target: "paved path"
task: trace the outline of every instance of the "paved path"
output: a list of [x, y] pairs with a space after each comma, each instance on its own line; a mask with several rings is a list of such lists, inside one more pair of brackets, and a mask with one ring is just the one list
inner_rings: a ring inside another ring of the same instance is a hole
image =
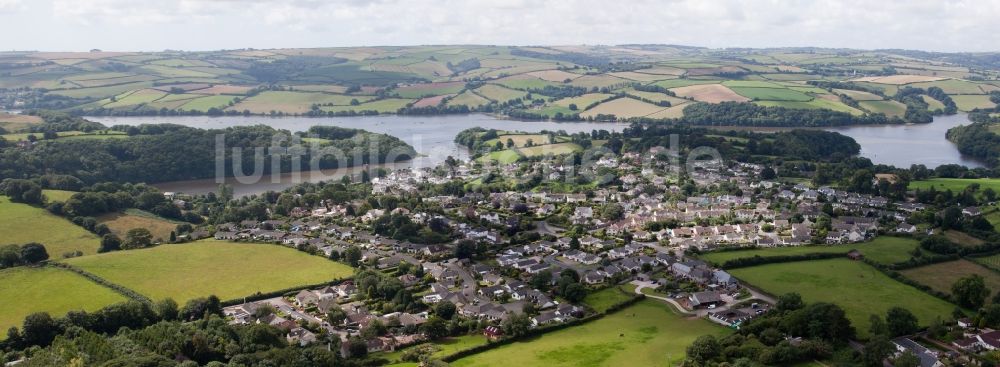
[[637, 294], [643, 294], [648, 298], [660, 300], [672, 305], [676, 310], [682, 314], [689, 316], [702, 316], [695, 312], [691, 312], [686, 310], [683, 306], [671, 298], [654, 295], [644, 294], [642, 291], [642, 289], [647, 288], [652, 288], [654, 289], [658, 287], [651, 282], [647, 282], [636, 280], [634, 280], [629, 283], [636, 285], [635, 292]]

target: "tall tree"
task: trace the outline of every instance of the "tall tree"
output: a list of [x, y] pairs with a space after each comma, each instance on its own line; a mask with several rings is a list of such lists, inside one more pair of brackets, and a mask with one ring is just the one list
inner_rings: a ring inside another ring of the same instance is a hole
[[983, 277], [977, 274], [972, 274], [956, 281], [952, 287], [952, 294], [958, 304], [964, 307], [975, 309], [982, 307], [990, 292], [986, 285]]

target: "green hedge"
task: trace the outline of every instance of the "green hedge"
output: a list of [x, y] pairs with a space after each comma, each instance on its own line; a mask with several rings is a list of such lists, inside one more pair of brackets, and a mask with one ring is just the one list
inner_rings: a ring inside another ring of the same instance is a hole
[[102, 278], [94, 274], [85, 271], [79, 268], [64, 263], [56, 262], [48, 262], [48, 265], [68, 270], [78, 274], [100, 285], [111, 289], [127, 298], [140, 302], [148, 304], [152, 304], [152, 300], [149, 298], [135, 291]]

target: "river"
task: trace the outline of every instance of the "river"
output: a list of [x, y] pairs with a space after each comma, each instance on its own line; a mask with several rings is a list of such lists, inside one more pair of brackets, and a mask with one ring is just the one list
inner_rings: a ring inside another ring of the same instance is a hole
[[946, 164], [958, 164], [970, 167], [983, 167], [983, 163], [972, 158], [962, 155], [954, 144], [945, 138], [947, 130], [953, 127], [971, 123], [965, 113], [953, 115], [935, 117], [933, 122], [925, 124], [863, 126], [840, 127], [828, 129], [854, 138], [861, 146], [861, 155], [870, 159], [875, 163], [891, 165], [902, 168], [907, 168], [914, 164], [925, 164], [929, 169]]
[[[471, 127], [533, 132], [544, 130], [562, 130], [571, 133], [599, 130], [619, 131], [628, 125], [619, 123], [526, 121], [505, 119], [483, 114], [464, 115], [414, 116], [399, 116], [393, 115], [346, 117], [301, 117], [231, 116], [217, 117], [195, 116], [157, 117], [87, 117], [107, 125], [134, 125], [154, 123], [171, 123], [200, 128], [212, 129], [263, 124], [292, 131], [304, 131], [315, 124], [361, 129], [396, 136], [414, 147], [421, 156], [409, 162], [394, 164], [385, 168], [422, 167], [433, 167], [449, 156], [464, 159], [469, 158], [469, 151], [453, 142], [456, 133]], [[853, 137], [861, 146], [861, 155], [877, 163], [908, 167], [912, 164], [923, 164], [930, 168], [952, 163], [981, 168], [981, 163], [960, 154], [954, 145], [945, 139], [945, 133], [950, 127], [970, 123], [965, 114], [949, 116], [939, 116], [930, 124], [920, 124], [838, 127], [826, 129]], [[236, 197], [273, 190], [278, 191], [298, 183], [337, 179], [347, 173], [358, 174], [357, 168], [307, 173], [303, 173], [298, 177], [288, 174], [265, 177], [257, 183], [241, 183], [231, 178], [226, 181], [233, 185]], [[205, 193], [217, 190], [218, 182], [212, 179], [162, 183], [154, 185], [165, 191], [192, 193]]]
[[[454, 138], [460, 131], [476, 126], [491, 129], [533, 132], [544, 130], [558, 131], [563, 130], [569, 133], [588, 132], [596, 130], [620, 131], [629, 125], [623, 123], [526, 121], [505, 119], [483, 114], [462, 115], [408, 116], [389, 115], [346, 117], [298, 117], [234, 116], [213, 117], [203, 116], [181, 116], [161, 117], [151, 116], [107, 117], [103, 116], [86, 118], [109, 126], [118, 125], [134, 125], [160, 123], [170, 123], [205, 129], [219, 129], [234, 126], [266, 125], [295, 132], [308, 130], [311, 126], [321, 125], [360, 129], [395, 136], [414, 147], [420, 156], [411, 161], [382, 167], [391, 168], [416, 167], [432, 167], [442, 162], [449, 156], [464, 160], [470, 156], [468, 150], [454, 142]], [[338, 170], [326, 170], [322, 172], [302, 173], [299, 178], [288, 174], [265, 177], [258, 183], [241, 183], [231, 177], [226, 182], [233, 186], [235, 197], [273, 190], [278, 191], [302, 182], [314, 182], [325, 180], [340, 179], [346, 173], [358, 174], [358, 168]], [[215, 179], [205, 179], [162, 183], [153, 185], [164, 191], [198, 194], [215, 191], [219, 184]]]

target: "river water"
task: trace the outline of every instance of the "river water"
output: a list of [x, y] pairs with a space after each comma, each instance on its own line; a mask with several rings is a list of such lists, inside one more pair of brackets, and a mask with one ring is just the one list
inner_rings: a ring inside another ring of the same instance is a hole
[[[433, 167], [449, 156], [461, 159], [469, 158], [469, 152], [452, 141], [459, 131], [473, 127], [479, 127], [504, 130], [534, 132], [542, 130], [562, 130], [571, 133], [599, 130], [619, 131], [628, 125], [619, 123], [524, 121], [504, 119], [483, 114], [464, 115], [414, 116], [399, 116], [393, 115], [346, 117], [297, 117], [233, 116], [217, 117], [195, 116], [159, 117], [87, 117], [107, 125], [135, 125], [155, 123], [171, 123], [200, 128], [212, 129], [263, 124], [292, 131], [306, 131], [310, 126], [323, 125], [362, 129], [395, 136], [412, 145], [421, 156], [410, 162], [398, 163], [385, 168], [420, 167]], [[920, 124], [836, 127], [828, 129], [854, 138], [861, 146], [861, 155], [877, 163], [908, 167], [912, 164], [923, 164], [930, 168], [952, 163], [980, 168], [981, 163], [960, 154], [954, 145], [945, 139], [945, 133], [950, 127], [970, 123], [965, 114], [949, 116], [939, 116], [930, 124]], [[242, 183], [230, 177], [226, 182], [233, 185], [236, 197], [273, 190], [277, 191], [301, 182], [338, 179], [345, 174], [357, 174], [360, 170], [350, 168], [308, 173], [275, 175], [253, 183]], [[215, 191], [219, 184], [215, 179], [161, 183], [154, 185], [165, 191], [192, 193], [204, 193]]]
[[[266, 125], [295, 132], [308, 130], [312, 126], [321, 125], [360, 129], [394, 136], [413, 146], [420, 156], [411, 161], [382, 167], [391, 168], [416, 167], [432, 167], [442, 162], [449, 156], [464, 160], [470, 156], [468, 150], [454, 142], [454, 138], [461, 131], [476, 126], [491, 129], [532, 132], [543, 130], [557, 131], [563, 130], [569, 133], [588, 132], [595, 130], [620, 131], [629, 125], [621, 123], [526, 121], [503, 119], [483, 114], [462, 115], [408, 116], [389, 115], [346, 117], [305, 117], [227, 116], [219, 117], [197, 116], [147, 117], [87, 117], [108, 126], [169, 123], [208, 129], [220, 129], [235, 126]], [[242, 183], [233, 178], [228, 178], [227, 183], [233, 185], [235, 197], [273, 190], [278, 191], [302, 182], [326, 181], [339, 179], [348, 173], [356, 175], [360, 172], [358, 167], [336, 170], [326, 170], [322, 172], [302, 173], [299, 178], [289, 174], [269, 176], [257, 183]], [[218, 190], [219, 182], [213, 179], [161, 183], [153, 185], [164, 191], [199, 194]]]

